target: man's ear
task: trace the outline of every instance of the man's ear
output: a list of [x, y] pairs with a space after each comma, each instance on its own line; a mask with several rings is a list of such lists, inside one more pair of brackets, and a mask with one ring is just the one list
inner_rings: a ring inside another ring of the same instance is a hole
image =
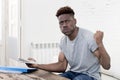
[[77, 24], [77, 20], [75, 19], [74, 18], [75, 24]]

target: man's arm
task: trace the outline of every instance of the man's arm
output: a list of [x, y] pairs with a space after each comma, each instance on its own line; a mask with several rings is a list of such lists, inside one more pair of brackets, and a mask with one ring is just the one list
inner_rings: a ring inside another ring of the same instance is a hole
[[37, 68], [49, 71], [54, 72], [65, 72], [65, 71], [67, 67], [68, 62], [67, 61], [63, 53], [61, 51], [58, 58], [58, 62], [49, 64], [28, 64], [30, 63], [26, 64], [28, 67], [35, 68]]
[[108, 68], [109, 70], [111, 66], [110, 63], [110, 57], [107, 52], [104, 46], [102, 41], [103, 37], [103, 32], [99, 31], [96, 31], [95, 35], [94, 36], [95, 39], [98, 46], [98, 49], [94, 52], [95, 56], [97, 56], [100, 62], [100, 63], [104, 69], [108, 70]]

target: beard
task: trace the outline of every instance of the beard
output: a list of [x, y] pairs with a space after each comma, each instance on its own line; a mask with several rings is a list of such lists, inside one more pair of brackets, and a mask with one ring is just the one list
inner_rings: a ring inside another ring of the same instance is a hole
[[69, 29], [64, 29], [62, 32], [63, 34], [67, 36], [71, 36], [74, 32], [76, 28], [76, 27], [71, 28], [73, 29], [67, 30]]

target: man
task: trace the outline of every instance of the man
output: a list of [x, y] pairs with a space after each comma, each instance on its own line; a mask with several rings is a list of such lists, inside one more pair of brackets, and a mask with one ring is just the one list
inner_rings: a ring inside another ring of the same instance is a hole
[[[62, 76], [68, 78], [72, 80], [100, 80], [100, 63], [104, 69], [110, 69], [110, 58], [104, 47], [102, 40], [103, 38], [103, 32], [99, 31], [98, 31], [94, 34], [91, 32], [87, 30], [80, 28], [76, 26], [77, 21], [76, 20], [74, 17], [74, 10], [67, 6], [64, 7], [62, 7], [57, 11], [56, 15], [58, 19], [61, 31], [65, 36], [61, 39], [60, 46], [61, 52], [59, 53], [59, 57], [58, 62], [50, 64], [27, 64], [28, 67], [30, 67], [42, 69], [49, 71], [56, 72], [63, 72], [63, 74], [59, 74]], [[65, 73], [68, 64], [70, 65], [70, 69], [66, 72]]]

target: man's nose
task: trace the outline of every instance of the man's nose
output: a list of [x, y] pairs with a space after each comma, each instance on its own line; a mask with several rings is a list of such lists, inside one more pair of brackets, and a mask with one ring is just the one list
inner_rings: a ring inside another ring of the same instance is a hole
[[66, 28], [67, 27], [67, 23], [65, 21], [63, 24], [63, 28]]

